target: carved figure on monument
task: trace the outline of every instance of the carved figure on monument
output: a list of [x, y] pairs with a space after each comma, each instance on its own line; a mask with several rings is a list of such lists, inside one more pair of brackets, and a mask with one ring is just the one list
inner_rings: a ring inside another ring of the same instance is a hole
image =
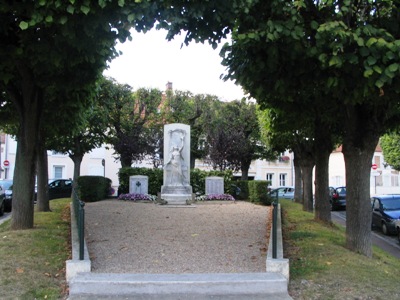
[[181, 186], [185, 184], [185, 178], [184, 171], [185, 163], [184, 159], [182, 155], [182, 151], [184, 147], [184, 140], [186, 131], [179, 129], [173, 131], [171, 130], [169, 131], [170, 137], [173, 142], [172, 135], [179, 134], [180, 145], [176, 144], [173, 144], [170, 153], [170, 158], [166, 165], [169, 175], [168, 185], [175, 186]]

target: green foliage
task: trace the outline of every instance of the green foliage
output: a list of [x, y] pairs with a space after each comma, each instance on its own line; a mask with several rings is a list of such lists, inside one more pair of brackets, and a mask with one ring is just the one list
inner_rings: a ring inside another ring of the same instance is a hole
[[[248, 200], [249, 198], [249, 181], [247, 180], [235, 180], [237, 181], [233, 181], [231, 185], [230, 194], [234, 196], [236, 200]], [[237, 188], [241, 189], [240, 190], [239, 194], [237, 194], [236, 189]]]
[[147, 155], [152, 155], [158, 148], [161, 123], [163, 119], [158, 112], [158, 108], [162, 100], [162, 94], [160, 90], [156, 89], [149, 89], [141, 88], [134, 92], [129, 85], [116, 83], [114, 79], [104, 79], [101, 85], [101, 98], [105, 98], [110, 105], [108, 116], [108, 133], [107, 142], [111, 144], [115, 150], [117, 156], [123, 167], [130, 166], [134, 160], [141, 160]]
[[380, 140], [380, 144], [382, 148], [386, 164], [387, 163], [394, 169], [398, 171], [400, 171], [400, 134], [397, 132], [392, 132], [382, 136]]
[[80, 199], [85, 202], [94, 202], [106, 199], [109, 195], [111, 187], [111, 179], [100, 176], [79, 176], [78, 179], [78, 185], [79, 189]]
[[270, 182], [268, 181], [262, 181], [256, 180], [258, 181], [248, 181], [249, 199], [250, 202], [259, 203], [265, 205], [271, 205], [272, 202], [270, 197], [268, 197], [267, 193]]
[[[205, 148], [208, 156], [207, 159], [212, 163], [213, 168], [221, 170], [230, 169], [234, 171], [242, 171], [242, 175], [247, 174], [251, 161], [256, 159], [270, 157], [270, 153], [264, 144], [260, 143], [260, 131], [256, 113], [256, 105], [243, 99], [240, 101], [233, 101], [228, 103], [220, 102], [213, 103], [212, 109], [209, 113], [208, 121], [204, 127], [206, 141]], [[245, 175], [243, 179], [248, 179]]]

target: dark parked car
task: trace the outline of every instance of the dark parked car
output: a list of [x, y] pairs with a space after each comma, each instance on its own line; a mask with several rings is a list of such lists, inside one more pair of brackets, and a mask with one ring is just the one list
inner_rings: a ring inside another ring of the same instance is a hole
[[60, 198], [67, 198], [71, 197], [72, 191], [72, 180], [70, 179], [57, 179], [51, 181], [48, 186], [49, 198], [49, 200]]
[[0, 216], [4, 215], [5, 207], [5, 195], [4, 191], [1, 187], [0, 185]]
[[331, 195], [331, 206], [332, 210], [337, 210], [346, 209], [346, 187], [338, 187], [333, 190], [330, 189]]
[[396, 224], [396, 220], [398, 220], [400, 216], [400, 195], [383, 195], [375, 196], [371, 198], [372, 204], [372, 226], [380, 228], [385, 235], [393, 234], [397, 233]]
[[[57, 179], [55, 180], [50, 180], [48, 186], [48, 190], [49, 200], [60, 198], [67, 198], [71, 197], [72, 191], [72, 179]], [[6, 207], [6, 211], [7, 209], [11, 210], [12, 206], [12, 194], [13, 184], [12, 186], [13, 181], [8, 179], [7, 188], [5, 191]], [[35, 187], [35, 202], [36, 200], [37, 187]], [[1, 182], [5, 182], [7, 180], [1, 180], [0, 185], [1, 186]]]
[[396, 231], [399, 243], [400, 243], [400, 219], [396, 220], [395, 219], [395, 223]]
[[4, 179], [6, 180], [0, 180], [1, 195], [2, 198], [4, 198], [4, 210], [7, 211], [11, 211], [12, 207], [12, 188], [13, 180], [8, 180]]

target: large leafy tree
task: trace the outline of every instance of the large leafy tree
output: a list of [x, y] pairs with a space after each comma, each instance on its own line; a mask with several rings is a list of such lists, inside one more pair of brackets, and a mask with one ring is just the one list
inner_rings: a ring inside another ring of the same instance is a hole
[[[69, 153], [71, 158], [71, 153], [75, 153], [75, 157], [80, 149], [87, 149], [89, 144], [92, 144], [94, 139], [98, 138], [98, 134], [104, 135], [104, 131], [100, 133], [95, 130], [105, 122], [100, 122], [100, 118], [94, 121], [90, 119], [93, 114], [93, 110], [99, 109], [101, 103], [96, 103], [92, 95], [92, 91], [81, 91], [78, 93], [72, 93], [64, 95], [59, 91], [56, 96], [46, 92], [46, 99], [53, 99], [53, 101], [48, 101], [46, 106], [43, 110], [41, 120], [41, 126], [36, 144], [36, 168], [37, 190], [37, 211], [50, 211], [48, 195], [48, 156], [47, 151], [51, 149], [61, 152]], [[85, 101], [68, 101], [70, 97], [78, 97], [85, 98]], [[64, 114], [54, 114], [55, 111], [62, 111]], [[91, 129], [91, 134], [84, 133]], [[58, 123], [58, 127], [53, 125]], [[65, 99], [65, 101], [60, 100]]]
[[52, 138], [48, 138], [46, 142], [46, 148], [63, 153], [67, 153], [74, 163], [74, 171], [73, 175], [74, 185], [77, 181], [77, 179], [80, 175], [80, 168], [84, 155], [94, 149], [99, 147], [105, 143], [108, 129], [108, 117], [110, 113], [111, 99], [101, 96], [102, 94], [101, 86], [105, 79], [103, 78], [99, 81], [98, 88], [96, 88], [97, 94], [92, 97], [90, 104], [86, 109], [79, 112], [79, 118], [75, 119], [74, 125], [69, 127], [69, 130], [57, 127], [58, 132], [52, 135]]
[[141, 88], [134, 92], [129, 85], [120, 84], [111, 79], [107, 79], [102, 86], [101, 97], [111, 101], [111, 106], [108, 121], [109, 129], [107, 135], [107, 142], [113, 146], [116, 156], [120, 160], [122, 167], [130, 167], [134, 160], [141, 161], [148, 155], [152, 155], [159, 145], [157, 139], [159, 136], [158, 124], [159, 118], [159, 109], [162, 99], [162, 95], [161, 90]]
[[[320, 107], [325, 104], [332, 117], [340, 119], [341, 130], [335, 132], [343, 133], [343, 149], [346, 165], [347, 191], [347, 209], [346, 244], [348, 248], [368, 256], [372, 256], [370, 224], [371, 218], [369, 199], [369, 176], [372, 157], [380, 135], [399, 119], [398, 94], [400, 90], [398, 76], [400, 71], [399, 3], [394, 1], [377, 2], [353, 1], [316, 1], [284, 2], [271, 0], [267, 2], [261, 1], [257, 3], [247, 12], [238, 17], [232, 45], [226, 48], [225, 62], [229, 70], [228, 78], [236, 79], [259, 103], [267, 103], [272, 106], [294, 110], [293, 104]], [[331, 124], [328, 115], [321, 112], [323, 117], [318, 124], [321, 129], [334, 128], [337, 123]], [[305, 101], [307, 93], [311, 102]], [[319, 132], [315, 137], [324, 135]]]
[[[45, 98], [49, 94], [54, 95], [59, 92], [71, 95], [71, 91], [91, 90], [96, 79], [106, 67], [106, 62], [117, 54], [114, 47], [117, 38], [124, 42], [132, 25], [139, 30], [144, 30], [154, 25], [157, 7], [146, 1], [141, 3], [117, 1], [3, 1], [0, 6], [0, 90], [6, 93], [13, 104], [17, 113], [19, 125], [17, 136], [18, 143], [14, 179], [12, 229], [23, 229], [33, 227], [33, 202], [35, 161], [37, 156], [36, 142], [39, 138], [43, 108], [46, 107], [48, 101], [58, 101], [54, 98]], [[66, 101], [83, 101], [85, 100], [69, 96]]]
[[278, 152], [282, 152], [287, 149], [293, 151], [294, 155], [294, 162], [296, 175], [295, 190], [295, 201], [302, 203], [305, 211], [313, 211], [313, 195], [312, 191], [313, 179], [313, 169], [315, 165], [315, 140], [313, 137], [313, 132], [314, 128], [307, 118], [299, 118], [296, 112], [290, 113], [277, 109], [266, 109], [258, 111], [258, 116], [260, 124], [262, 141], [273, 150]]
[[260, 141], [260, 132], [256, 112], [256, 105], [252, 103], [247, 103], [243, 98], [241, 101], [223, 102], [219, 102], [214, 103], [210, 110], [204, 128], [206, 137], [206, 146], [205, 148], [208, 159], [214, 168], [222, 170], [226, 169], [230, 169], [234, 171], [241, 171], [243, 180], [248, 180], [248, 171], [253, 160], [261, 158], [270, 158], [274, 156]]

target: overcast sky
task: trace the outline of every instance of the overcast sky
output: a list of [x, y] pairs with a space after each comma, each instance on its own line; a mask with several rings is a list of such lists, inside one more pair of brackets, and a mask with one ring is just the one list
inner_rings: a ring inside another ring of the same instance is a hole
[[181, 47], [184, 36], [179, 36], [169, 42], [165, 39], [166, 31], [157, 31], [153, 29], [149, 32], [145, 34], [133, 32], [131, 40], [117, 46], [117, 50], [123, 51], [122, 55], [112, 61], [109, 65], [109, 69], [104, 72], [104, 75], [112, 77], [122, 84], [129, 84], [135, 90], [142, 87], [149, 88], [158, 88], [163, 91], [168, 81], [173, 83], [173, 89], [178, 90], [189, 91], [195, 94], [209, 94], [216, 95], [222, 100], [229, 101], [237, 99], [241, 99], [244, 95], [242, 89], [231, 81], [224, 82], [219, 76], [225, 72], [225, 68], [221, 64], [221, 59], [219, 55], [219, 51], [222, 45], [214, 51], [209, 44], [197, 44], [193, 42], [187, 46]]

